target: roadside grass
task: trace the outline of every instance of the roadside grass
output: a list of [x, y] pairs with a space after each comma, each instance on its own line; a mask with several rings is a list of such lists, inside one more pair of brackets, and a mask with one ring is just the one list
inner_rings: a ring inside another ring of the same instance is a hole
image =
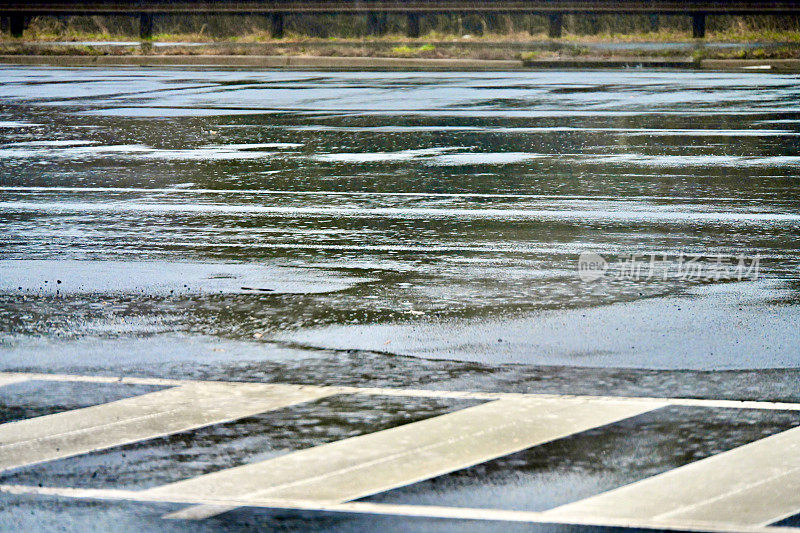
[[800, 42], [800, 31], [783, 31], [761, 30], [759, 31], [721, 31], [713, 32], [710, 36], [713, 40], [723, 42], [784, 42], [789, 43]]
[[[142, 43], [138, 37], [138, 21], [132, 17], [112, 23], [105, 17], [75, 17], [82, 19], [67, 23], [45, 17], [36, 17], [22, 39], [14, 39], [5, 34], [0, 37], [0, 54], [74, 55], [115, 55], [138, 54], [176, 55], [302, 55], [370, 57], [406, 57], [484, 59], [594, 59], [630, 57], [674, 58], [691, 56], [694, 60], [709, 59], [767, 59], [800, 58], [800, 29], [766, 24], [760, 29], [753, 29], [753, 21], [709, 24], [707, 40], [692, 40], [686, 28], [686, 21], [664, 23], [660, 31], [610, 31], [609, 28], [631, 27], [606, 19], [595, 33], [578, 32], [583, 27], [574, 18], [565, 24], [565, 33], [562, 39], [549, 39], [540, 26], [532, 25], [522, 32], [507, 20], [502, 32], [484, 25], [459, 25], [460, 33], [433, 27], [417, 39], [404, 36], [404, 28], [395, 23], [389, 27], [389, 32], [380, 36], [352, 35], [348, 36], [324, 35], [329, 29], [322, 28], [316, 37], [298, 30], [298, 25], [288, 25], [284, 37], [273, 39], [264, 18], [247, 17], [193, 26], [197, 31], [184, 31], [176, 21], [165, 21], [156, 28], [164, 30], [174, 27], [176, 31], [162, 31]], [[643, 47], [629, 46], [617, 50], [593, 45], [603, 43], [650, 43]], [[710, 49], [703, 44], [716, 42], [741, 43], [749, 46]], [[103, 45], [110, 41], [138, 43], [130, 46]], [[311, 17], [306, 27], [322, 24], [327, 19], [316, 21]], [[666, 42], [690, 45], [679, 47], [657, 46]], [[341, 23], [341, 18], [331, 17], [329, 21]], [[74, 44], [48, 45], [57, 41]], [[468, 27], [473, 33], [464, 33]]]
[[134, 55], [138, 54], [157, 55], [215, 55], [325, 56], [348, 57], [401, 57], [414, 58], [507, 60], [512, 59], [532, 60], [585, 59], [589, 60], [631, 58], [690, 58], [696, 61], [707, 59], [800, 59], [800, 46], [787, 45], [752, 48], [712, 49], [701, 47], [691, 50], [670, 48], [654, 49], [630, 49], [619, 51], [597, 49], [577, 44], [561, 44], [556, 47], [534, 43], [521, 50], [519, 46], [505, 47], [500, 43], [484, 46], [464, 46], [459, 42], [447, 43], [411, 45], [406, 43], [395, 46], [376, 46], [369, 43], [347, 42], [328, 43], [324, 46], [310, 42], [272, 42], [265, 43], [232, 42], [210, 46], [186, 46], [178, 44], [174, 46], [155, 47], [149, 42], [129, 46], [86, 45], [77, 42], [73, 44], [60, 44], [13, 42], [0, 42], [0, 55]]
[[[662, 17], [660, 30], [647, 30], [641, 21], [637, 22], [625, 17], [602, 17], [593, 25], [585, 18], [570, 16], [565, 19], [563, 38], [551, 39], [547, 36], [545, 18], [524, 15], [493, 18], [487, 17], [458, 17], [458, 24], [444, 16], [427, 16], [421, 37], [414, 39], [406, 37], [404, 19], [397, 18], [387, 26], [387, 33], [379, 36], [367, 35], [365, 22], [351, 16], [312, 16], [287, 19], [284, 36], [278, 40], [272, 37], [267, 16], [223, 17], [162, 17], [156, 25], [156, 32], [150, 40], [154, 42], [293, 43], [335, 42], [339, 43], [374, 42], [396, 43], [413, 47], [413, 42], [422, 46], [428, 42], [559, 42], [563, 43], [630, 42], [693, 42], [688, 17]], [[33, 17], [21, 41], [139, 41], [138, 18], [92, 16], [61, 19], [53, 17]], [[758, 18], [710, 17], [705, 42], [800, 42], [800, 27], [796, 21]], [[4, 32], [0, 37], [0, 42], [20, 42]]]
[[425, 44], [418, 47], [413, 47], [406, 45], [396, 46], [391, 49], [391, 54], [400, 57], [419, 57], [430, 56], [436, 49], [434, 45], [430, 44]]
[[695, 61], [699, 61], [703, 59], [762, 59], [766, 60], [771, 59], [800, 59], [800, 47], [786, 46], [777, 46], [775, 47], [765, 47], [746, 49], [742, 48], [733, 50], [717, 51], [713, 54], [701, 49], [694, 52], [692, 56]]
[[38, 46], [34, 47], [26, 44], [6, 43], [0, 43], [0, 55], [30, 55], [53, 56], [89, 56], [112, 55], [129, 55], [137, 53], [137, 47], [118, 47], [113, 50], [112, 54], [95, 47], [77, 44], [61, 46], [57, 45], [49, 46]]

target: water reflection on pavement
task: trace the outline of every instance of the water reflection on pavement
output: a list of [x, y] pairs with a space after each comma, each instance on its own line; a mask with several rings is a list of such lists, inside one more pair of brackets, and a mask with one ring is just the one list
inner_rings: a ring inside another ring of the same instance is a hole
[[[0, 370], [449, 389], [800, 401], [799, 296], [800, 240], [800, 85], [796, 76], [675, 72], [355, 73], [4, 68], [0, 76]], [[707, 268], [717, 257], [759, 257], [757, 277], [681, 275], [680, 258], [699, 256]], [[611, 266], [608, 274], [587, 283], [577, 273], [581, 252], [599, 253]], [[614, 275], [633, 254], [645, 264], [655, 256], [660, 270], [647, 276]], [[577, 470], [566, 484], [585, 488], [598, 480]], [[681, 436], [688, 447], [699, 437]]]

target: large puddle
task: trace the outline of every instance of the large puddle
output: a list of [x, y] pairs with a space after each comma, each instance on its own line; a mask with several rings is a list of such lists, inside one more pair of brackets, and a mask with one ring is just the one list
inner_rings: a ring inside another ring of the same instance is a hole
[[[377, 384], [616, 394], [681, 394], [769, 399], [793, 398], [800, 359], [798, 320], [800, 249], [800, 85], [795, 75], [647, 71], [480, 73], [340, 73], [200, 70], [5, 68], [0, 71], [0, 351], [1, 368], [358, 384]], [[609, 269], [588, 282], [579, 275], [578, 258], [587, 251], [602, 256]], [[706, 371], [726, 371], [724, 380], [702, 378]]]

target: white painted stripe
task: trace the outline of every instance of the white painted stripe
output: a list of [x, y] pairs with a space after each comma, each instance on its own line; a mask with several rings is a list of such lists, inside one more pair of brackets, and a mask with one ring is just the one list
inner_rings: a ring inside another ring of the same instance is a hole
[[165, 514], [162, 518], [166, 519], [183, 520], [201, 520], [215, 516], [237, 509], [241, 505], [231, 504], [225, 505], [203, 504], [188, 507], [171, 513]]
[[27, 381], [30, 379], [25, 375], [21, 374], [5, 373], [0, 373], [0, 387], [12, 384]]
[[223, 215], [263, 216], [278, 218], [293, 218], [297, 217], [320, 218], [332, 217], [339, 218], [412, 220], [431, 219], [507, 221], [602, 221], [654, 223], [658, 222], [673, 223], [708, 222], [734, 224], [791, 223], [800, 221], [800, 214], [792, 212], [769, 212], [713, 211], [691, 210], [675, 208], [671, 210], [659, 209], [627, 211], [602, 209], [514, 208], [447, 208], [413, 207], [291, 206], [285, 205], [237, 204], [183, 203], [88, 201], [56, 202], [0, 201], [0, 209], [13, 211], [57, 213], [104, 213], [116, 216], [120, 213], [172, 214], [212, 216]]
[[643, 413], [667, 405], [654, 402], [597, 402], [582, 400], [558, 400], [527, 398], [499, 400], [391, 429], [302, 450], [261, 462], [225, 470], [147, 490], [145, 495], [169, 498], [191, 497], [196, 498], [231, 499], [246, 501], [263, 499], [280, 500], [307, 500], [330, 503], [340, 503], [458, 470], [552, 440]]
[[[85, 193], [150, 193], [188, 195], [192, 194], [235, 195], [319, 196], [324, 197], [338, 196], [349, 197], [397, 197], [468, 198], [531, 199], [619, 201], [619, 196], [585, 195], [557, 195], [510, 193], [448, 193], [414, 192], [356, 191], [306, 191], [263, 189], [212, 189], [190, 188], [148, 188], [126, 187], [74, 187], [0, 186], [0, 192]], [[633, 197], [629, 196], [625, 199], [635, 198], [637, 200], [690, 200], [694, 202], [715, 201], [731, 201], [742, 202], [742, 198], [734, 197], [668, 196], [639, 195]], [[748, 197], [747, 202], [760, 201], [774, 201], [774, 198]]]
[[[680, 521], [689, 521], [700, 524], [721, 523], [728, 523], [732, 525], [768, 525], [783, 519], [800, 513], [800, 469], [796, 468], [781, 474], [772, 476], [741, 489], [732, 491], [716, 498], [691, 505], [674, 512], [658, 517], [659, 520]], [[797, 449], [787, 452], [798, 454]]]
[[9, 376], [17, 376], [26, 378], [32, 380], [46, 381], [67, 382], [104, 383], [116, 383], [146, 385], [178, 386], [190, 383], [206, 383], [205, 381], [165, 379], [157, 378], [144, 378], [112, 376], [102, 376], [59, 374], [45, 373], [33, 373], [7, 372], [2, 375]]
[[562, 517], [597, 517], [658, 523], [703, 525], [722, 524], [738, 527], [751, 527], [768, 524], [800, 512], [800, 427], [798, 427], [629, 485], [548, 511], [546, 515], [556, 520]]
[[[199, 504], [167, 516], [173, 518], [199, 519], [242, 506], [273, 507], [452, 518], [565, 523], [707, 531], [800, 531], [793, 528], [770, 528], [765, 525], [800, 512], [800, 427], [625, 487], [541, 513], [495, 510], [383, 505], [345, 501], [475, 464], [556, 438], [665, 405], [674, 405], [798, 411], [800, 404], [664, 398], [630, 398], [343, 387], [307, 387], [287, 385], [21, 373], [0, 373], [0, 385], [32, 380], [163, 385], [177, 388], [74, 411], [0, 425], [0, 469], [77, 454], [202, 426], [334, 394], [390, 395], [404, 397], [467, 398], [494, 400], [488, 404], [388, 430], [298, 452], [261, 463], [228, 470], [145, 491], [113, 491], [113, 498]], [[77, 489], [70, 497], [101, 497], [99, 493]]]
[[45, 461], [71, 456], [232, 420], [331, 395], [331, 389], [286, 385], [227, 383], [189, 383], [182, 386], [99, 405], [0, 425], [0, 470], [19, 467]]
[[[649, 528], [656, 527], [652, 523], [624, 521], [598, 518], [594, 521], [578, 517], [556, 522], [544, 512], [458, 507], [386, 504], [363, 502], [351, 502], [335, 504], [321, 502], [280, 500], [220, 500], [188, 497], [168, 498], [154, 496], [141, 491], [24, 486], [20, 485], [0, 485], [0, 493], [54, 496], [67, 498], [121, 501], [197, 504], [195, 508], [216, 507], [225, 509], [246, 506], [252, 507], [337, 512], [347, 513], [485, 521], [500, 521], [530, 523], [546, 523], [617, 527]], [[665, 530], [713, 532], [722, 533], [800, 533], [800, 528], [784, 527], [732, 527], [724, 525], [715, 525], [699, 527], [687, 526], [674, 526], [659, 524], [657, 528]]]
[[[800, 403], [706, 399], [692, 398], [640, 397], [519, 393], [435, 390], [423, 389], [407, 389], [367, 387], [331, 386], [319, 386], [315, 388], [327, 390], [329, 394], [346, 394], [379, 395], [407, 397], [446, 398], [494, 400], [499, 399], [528, 398], [559, 400], [578, 400], [624, 402], [665, 402], [671, 405], [741, 409], [800, 411]], [[4, 373], [3, 376], [18, 376], [23, 379], [68, 382], [115, 383], [146, 385], [177, 386], [192, 384], [255, 384], [248, 382], [206, 381], [112, 376], [94, 376], [34, 373]]]

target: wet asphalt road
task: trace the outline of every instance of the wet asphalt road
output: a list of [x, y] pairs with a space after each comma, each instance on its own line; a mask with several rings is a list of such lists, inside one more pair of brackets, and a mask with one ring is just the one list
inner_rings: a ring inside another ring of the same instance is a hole
[[[629, 71], [498, 73], [342, 73], [4, 68], [0, 78], [0, 370], [199, 379], [472, 390], [800, 401], [799, 257], [800, 243], [800, 86], [795, 75]], [[539, 510], [608, 490], [800, 424], [797, 414], [669, 408], [370, 498], [382, 502]], [[226, 424], [3, 473], [0, 483], [140, 489], [442, 414], [466, 406], [450, 400], [371, 398], [369, 402], [344, 397], [322, 400]], [[347, 516], [332, 513], [238, 510], [199, 523], [163, 522], [164, 505], [81, 502], [7, 494], [0, 499], [0, 528], [102, 529], [113, 523], [122, 530], [179, 529], [239, 530], [260, 526], [289, 529], [503, 529], [509, 524]], [[131, 386], [33, 383], [0, 388], [0, 417], [7, 422], [148, 392]], [[580, 279], [577, 263], [582, 252], [600, 253], [609, 269], [594, 281]], [[733, 268], [739, 256], [759, 261], [745, 279], [713, 270], [721, 256]], [[692, 276], [681, 270], [687, 256], [699, 266]], [[570, 530], [566, 526], [519, 526], [525, 530]], [[644, 273], [632, 275], [631, 256]]]

